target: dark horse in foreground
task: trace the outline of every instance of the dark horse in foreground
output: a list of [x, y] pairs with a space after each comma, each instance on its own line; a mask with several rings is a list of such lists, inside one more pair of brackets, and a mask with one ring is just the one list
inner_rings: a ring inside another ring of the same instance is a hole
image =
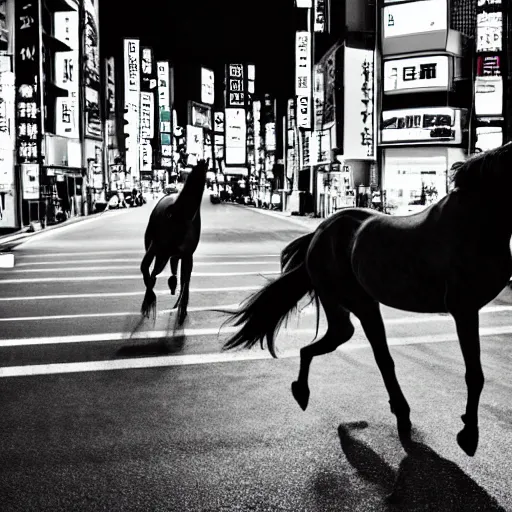
[[[191, 171], [182, 190], [179, 195], [166, 195], [155, 206], [150, 216], [144, 239], [146, 253], [142, 260], [140, 268], [142, 273], [146, 290], [141, 309], [142, 316], [149, 317], [151, 313], [154, 319], [156, 312], [156, 296], [154, 292], [157, 277], [164, 269], [170, 259], [171, 276], [167, 282], [173, 296], [177, 286], [177, 276], [178, 264], [181, 259], [180, 293], [174, 308], [178, 308], [178, 326], [182, 325], [187, 315], [187, 309], [189, 297], [189, 286], [193, 265], [193, 255], [199, 243], [201, 228], [200, 208], [205, 185], [208, 164], [202, 159]], [[150, 274], [150, 265], [155, 260], [153, 269]]]
[[240, 310], [230, 315], [242, 328], [225, 343], [224, 348], [251, 347], [267, 338], [268, 349], [275, 358], [274, 336], [282, 322], [307, 292], [323, 305], [328, 324], [326, 334], [319, 340], [301, 349], [299, 377], [292, 385], [292, 394], [304, 411], [309, 401], [308, 373], [313, 357], [331, 352], [351, 338], [354, 332], [349, 313], [358, 317], [369, 341], [389, 395], [391, 410], [396, 416], [399, 436], [405, 449], [411, 434], [410, 408], [397, 380], [380, 310], [380, 303], [398, 309], [422, 313], [450, 313], [454, 319], [466, 370], [467, 398], [466, 410], [462, 418], [464, 426], [457, 436], [458, 443], [467, 455], [474, 456], [478, 445], [478, 407], [484, 380], [480, 357], [479, 310], [498, 295], [507, 284], [512, 273], [510, 246], [512, 223], [509, 204], [492, 192], [497, 182], [507, 191], [512, 184], [512, 143], [473, 157], [455, 169], [453, 177], [454, 189], [446, 196], [420, 213], [408, 216], [388, 216], [369, 209], [352, 208], [341, 211], [326, 220], [312, 233], [296, 239], [281, 252], [282, 275], [252, 296]]

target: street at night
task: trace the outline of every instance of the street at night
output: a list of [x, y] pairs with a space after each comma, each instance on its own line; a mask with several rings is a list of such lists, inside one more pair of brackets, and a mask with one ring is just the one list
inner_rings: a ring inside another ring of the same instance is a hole
[[[507, 289], [481, 313], [482, 357], [486, 381], [480, 409], [480, 446], [474, 458], [467, 457], [455, 443], [466, 401], [464, 366], [450, 315], [415, 315], [382, 307], [399, 379], [411, 406], [417, 452], [406, 455], [397, 437], [395, 417], [390, 413], [387, 394], [369, 346], [357, 322], [354, 338], [334, 353], [315, 359], [310, 373], [311, 404], [304, 413], [293, 399], [289, 386], [298, 373], [298, 349], [314, 339], [316, 310], [309, 306], [293, 316], [278, 337], [279, 360], [259, 349], [222, 352], [230, 325], [218, 331], [225, 317], [209, 308], [233, 308], [279, 272], [279, 252], [292, 239], [315, 228], [319, 220], [301, 219], [232, 204], [211, 204], [206, 192], [202, 204], [203, 233], [194, 261], [189, 312], [183, 331], [173, 332], [173, 298], [167, 289], [168, 268], [157, 278], [158, 312], [155, 326], [147, 319], [138, 327], [144, 287], [139, 267], [143, 252], [143, 233], [154, 202], [142, 207], [108, 212], [19, 240], [12, 247], [16, 266], [1, 271], [0, 414], [0, 507], [1, 511], [138, 510], [194, 511], [241, 510], [331, 511], [426, 510], [511, 510], [512, 465], [508, 439], [510, 431], [511, 297]], [[398, 476], [399, 504], [385, 502]], [[321, 318], [320, 334], [326, 329]]]

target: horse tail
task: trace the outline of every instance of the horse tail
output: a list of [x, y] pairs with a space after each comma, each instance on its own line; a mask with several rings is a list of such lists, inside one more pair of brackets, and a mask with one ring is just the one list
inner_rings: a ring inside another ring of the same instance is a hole
[[308, 293], [317, 297], [306, 269], [305, 258], [308, 248], [314, 233], [301, 237], [290, 244], [283, 250], [282, 255], [287, 269], [282, 275], [265, 286], [249, 298], [239, 311], [229, 313], [230, 317], [227, 321], [235, 319], [234, 326], [243, 325], [240, 330], [227, 340], [223, 346], [224, 350], [242, 346], [246, 348], [251, 348], [259, 341], [263, 349], [263, 342], [266, 336], [268, 350], [274, 358], [277, 358], [274, 340], [275, 335], [282, 323], [293, 310], [297, 308], [298, 302]]

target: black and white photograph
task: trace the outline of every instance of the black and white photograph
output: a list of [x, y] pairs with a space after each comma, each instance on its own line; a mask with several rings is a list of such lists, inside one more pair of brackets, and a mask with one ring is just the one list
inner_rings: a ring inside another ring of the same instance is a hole
[[0, 0], [0, 512], [512, 512], [512, 203], [507, 199], [512, 189], [512, 0], [161, 0]]

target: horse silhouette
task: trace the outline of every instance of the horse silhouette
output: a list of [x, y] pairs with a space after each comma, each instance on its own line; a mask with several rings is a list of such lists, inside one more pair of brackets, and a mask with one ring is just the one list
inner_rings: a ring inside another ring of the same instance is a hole
[[266, 336], [269, 352], [276, 358], [274, 337], [282, 322], [308, 292], [316, 300], [317, 312], [321, 301], [329, 327], [322, 338], [301, 349], [299, 377], [292, 385], [292, 394], [304, 411], [309, 399], [308, 375], [313, 357], [331, 352], [351, 338], [354, 332], [349, 313], [358, 317], [371, 346], [390, 399], [391, 412], [396, 415], [399, 438], [408, 442], [411, 430], [410, 408], [397, 379], [393, 360], [388, 347], [380, 303], [398, 309], [422, 313], [450, 313], [454, 319], [466, 370], [467, 400], [462, 429], [457, 436], [458, 444], [467, 455], [473, 456], [479, 444], [478, 407], [484, 380], [480, 355], [479, 310], [498, 295], [509, 281], [512, 271], [510, 244], [512, 225], [508, 203], [494, 194], [496, 182], [506, 191], [512, 183], [512, 142], [497, 148], [474, 156], [453, 170], [454, 189], [438, 202], [416, 214], [408, 216], [388, 216], [370, 209], [350, 208], [338, 212], [326, 220], [312, 233], [299, 237], [283, 249], [281, 256], [282, 275], [251, 296], [237, 312], [227, 312], [240, 329], [224, 343], [224, 350], [240, 346], [251, 348], [259, 341], [262, 347]]
[[[190, 173], [180, 194], [167, 195], [160, 199], [151, 213], [145, 233], [144, 240], [146, 252], [142, 260], [140, 268], [143, 275], [146, 291], [141, 308], [141, 314], [147, 318], [156, 316], [156, 296], [154, 292], [157, 277], [163, 270], [170, 259], [171, 276], [168, 280], [168, 285], [173, 296], [176, 292], [178, 264], [181, 259], [180, 292], [177, 302], [172, 309], [178, 308], [177, 321], [179, 326], [183, 325], [186, 316], [189, 297], [189, 285], [193, 267], [193, 255], [198, 245], [201, 232], [201, 225], [200, 208], [205, 185], [208, 166], [206, 161], [200, 160]], [[151, 274], [149, 269], [154, 259], [155, 261]]]

